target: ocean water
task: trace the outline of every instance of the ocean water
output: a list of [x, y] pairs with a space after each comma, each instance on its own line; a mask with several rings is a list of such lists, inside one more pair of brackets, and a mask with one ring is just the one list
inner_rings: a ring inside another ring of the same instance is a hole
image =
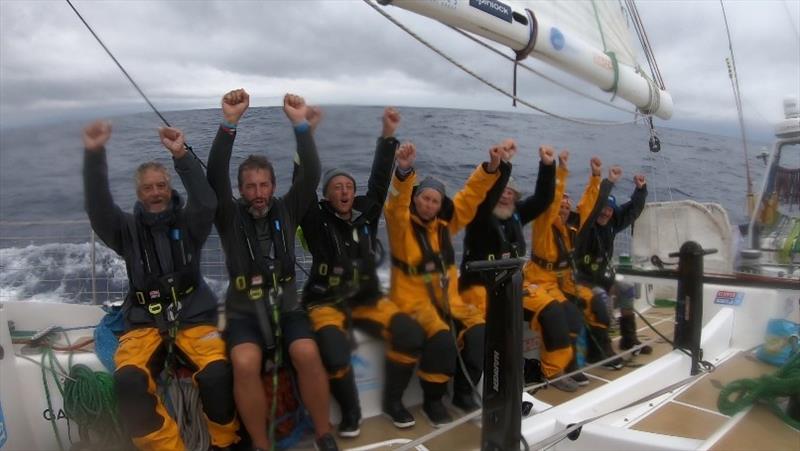
[[[648, 150], [648, 129], [641, 125], [607, 126], [584, 126], [536, 115], [466, 110], [419, 108], [401, 108], [402, 121], [396, 137], [412, 141], [417, 145], [417, 170], [420, 175], [433, 175], [445, 181], [449, 193], [455, 193], [478, 163], [486, 159], [489, 146], [508, 137], [516, 139], [519, 149], [512, 172], [522, 190], [530, 194], [535, 186], [539, 145], [547, 144], [571, 150], [568, 190], [573, 196], [580, 196], [589, 174], [589, 158], [597, 154], [607, 166], [618, 163], [625, 173], [613, 194], [625, 201], [633, 189], [632, 175], [639, 173], [647, 176], [650, 201], [689, 199], [722, 204], [734, 225], [746, 221], [744, 206], [746, 186], [742, 143], [735, 138], [664, 128], [658, 130], [663, 149], [655, 155]], [[100, 242], [94, 243], [83, 206], [81, 122], [54, 125], [6, 130], [0, 132], [0, 300], [26, 299], [63, 302], [98, 302], [121, 299], [127, 287], [124, 264]], [[365, 186], [377, 136], [381, 130], [382, 107], [326, 106], [324, 119], [315, 136], [324, 170], [336, 165], [353, 173], [360, 188]], [[122, 209], [131, 210], [135, 201], [133, 171], [139, 163], [154, 158], [170, 165], [170, 155], [159, 143], [156, 129], [162, 124], [152, 112], [112, 118], [113, 134], [107, 147], [112, 195]], [[292, 129], [280, 108], [250, 108], [240, 125], [231, 166], [232, 179], [238, 163], [251, 153], [265, 153], [275, 164], [278, 194], [289, 187], [295, 145]], [[205, 161], [222, 114], [218, 109], [171, 112], [166, 115], [173, 125], [182, 128], [198, 157]], [[204, 274], [212, 287], [221, 295], [227, 282], [218, 240], [211, 237], [204, 252]], [[764, 143], [751, 143], [751, 170], [758, 189], [765, 165], [753, 156]], [[308, 267], [310, 256], [302, 255], [299, 264]], [[380, 272], [385, 279], [389, 269], [385, 263]], [[460, 237], [456, 237], [456, 249], [460, 251]], [[174, 188], [184, 192], [178, 181]]]

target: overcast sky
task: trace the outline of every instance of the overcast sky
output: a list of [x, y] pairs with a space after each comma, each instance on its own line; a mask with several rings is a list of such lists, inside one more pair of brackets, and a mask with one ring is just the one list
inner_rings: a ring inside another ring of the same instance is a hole
[[[359, 0], [280, 1], [96, 1], [74, 0], [74, 4], [156, 105], [163, 110], [217, 107], [224, 91], [242, 86], [250, 92], [253, 106], [277, 105], [285, 91], [300, 93], [314, 103], [452, 107], [511, 111], [510, 102], [432, 53]], [[32, 1], [0, 0], [0, 127], [148, 110], [144, 103], [64, 1]], [[644, 1], [637, 3], [666, 84], [674, 98], [675, 114], [664, 126], [737, 134], [736, 110], [724, 60], [729, 51], [719, 1]], [[748, 127], [752, 136], [768, 139], [774, 123], [782, 118], [782, 99], [788, 96], [800, 97], [800, 0], [745, 0], [726, 3]], [[390, 6], [386, 10], [466, 65], [510, 90], [511, 65], [437, 23]], [[599, 119], [626, 119], [630, 117], [589, 102], [524, 72], [520, 72], [520, 96], [561, 114]], [[558, 72], [534, 61], [530, 64], [562, 79]], [[592, 94], [608, 97], [596, 88]]]

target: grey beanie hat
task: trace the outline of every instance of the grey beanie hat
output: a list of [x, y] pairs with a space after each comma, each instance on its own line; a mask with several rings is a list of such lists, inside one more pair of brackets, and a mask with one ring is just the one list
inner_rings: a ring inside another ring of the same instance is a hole
[[517, 194], [521, 194], [521, 192], [516, 182], [516, 179], [512, 176], [510, 176], [506, 185], [506, 188], [508, 188], [516, 192]]
[[324, 173], [322, 180], [322, 189], [323, 195], [326, 191], [328, 186], [332, 179], [338, 176], [344, 176], [352, 180], [355, 190], [356, 186], [356, 182], [353, 176], [348, 172], [342, 169], [338, 168], [331, 168]]
[[419, 183], [416, 191], [415, 196], [421, 194], [424, 189], [431, 189], [435, 190], [439, 192], [443, 198], [446, 197], [446, 192], [444, 183], [434, 177], [428, 176]]

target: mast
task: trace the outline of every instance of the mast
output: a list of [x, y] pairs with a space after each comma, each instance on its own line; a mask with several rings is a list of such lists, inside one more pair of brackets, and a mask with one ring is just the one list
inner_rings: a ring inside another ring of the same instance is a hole
[[747, 185], [746, 204], [748, 218], [753, 216], [755, 209], [755, 201], [749, 163], [748, 151], [742, 105], [740, 92], [730, 31], [723, 2], [720, 0], [729, 46], [730, 58], [726, 58], [726, 62], [728, 69], [729, 77], [731, 81], [735, 101], [737, 109], [745, 162], [746, 180]]

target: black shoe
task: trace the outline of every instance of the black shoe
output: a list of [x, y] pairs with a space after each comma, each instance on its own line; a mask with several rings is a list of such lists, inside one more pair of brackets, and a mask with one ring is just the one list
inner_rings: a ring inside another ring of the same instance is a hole
[[383, 407], [383, 414], [390, 418], [395, 426], [402, 429], [411, 427], [415, 425], [415, 420], [413, 416], [403, 405], [400, 401], [385, 403]]
[[539, 361], [534, 359], [525, 359], [523, 367], [524, 367], [524, 384], [527, 385], [543, 382], [544, 378], [541, 370], [541, 366]]
[[471, 394], [461, 394], [457, 393], [453, 395], [452, 402], [453, 406], [465, 413], [469, 413], [474, 411], [480, 409], [481, 407], [475, 400]]
[[617, 358], [612, 360], [601, 365], [604, 368], [614, 370], [619, 370], [623, 368], [624, 366], [624, 362], [621, 358]]
[[316, 439], [314, 444], [317, 451], [338, 451], [339, 449], [337, 444], [332, 434], [327, 433], [322, 436]]
[[583, 372], [579, 372], [572, 375], [571, 378], [572, 379], [579, 385], [577, 386], [585, 386], [589, 385], [589, 379]]
[[424, 401], [422, 410], [432, 427], [438, 428], [453, 422], [453, 419], [440, 399], [438, 400], [434, 400]]
[[[639, 340], [635, 338], [632, 340], [626, 340], [624, 337], [620, 342], [620, 350], [624, 351], [643, 344]], [[633, 357], [640, 354], [648, 355], [652, 353], [653, 349], [649, 345], [645, 345], [632, 353]]]
[[351, 438], [358, 437], [360, 433], [360, 425], [362, 420], [359, 416], [353, 415], [343, 415], [341, 421], [338, 426], [337, 433], [340, 437]]

